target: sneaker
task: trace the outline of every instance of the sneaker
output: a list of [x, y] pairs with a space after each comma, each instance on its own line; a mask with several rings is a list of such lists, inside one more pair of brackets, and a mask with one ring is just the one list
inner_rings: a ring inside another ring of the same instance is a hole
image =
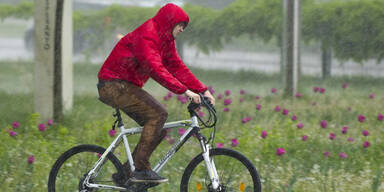
[[151, 170], [145, 170], [141, 171], [135, 171], [132, 173], [132, 177], [128, 180], [135, 183], [161, 183], [169, 181], [167, 180], [169, 179], [160, 176], [155, 172]]

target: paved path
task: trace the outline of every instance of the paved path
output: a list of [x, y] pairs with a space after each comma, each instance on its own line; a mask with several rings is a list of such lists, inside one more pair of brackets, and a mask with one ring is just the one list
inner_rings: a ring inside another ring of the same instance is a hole
[[[210, 69], [246, 70], [253, 70], [262, 71], [268, 73], [275, 73], [279, 71], [280, 63], [280, 58], [279, 53], [261, 52], [252, 52], [230, 51], [226, 50], [208, 55], [198, 52], [198, 50], [192, 47], [185, 47], [184, 54], [184, 60], [188, 65]], [[332, 66], [332, 75], [367, 75], [377, 77], [384, 77], [384, 61], [377, 65], [375, 60], [369, 60], [362, 65], [351, 61], [348, 61], [343, 64], [335, 59], [334, 58]], [[19, 38], [0, 38], [0, 60], [9, 60], [13, 61], [22, 60], [33, 60], [33, 54], [25, 49], [23, 39]], [[302, 70], [304, 74], [321, 76], [321, 61], [320, 54], [302, 54]], [[91, 57], [91, 63], [100, 65], [106, 56], [99, 56], [97, 57]], [[83, 60], [82, 56], [76, 55], [78, 56], [74, 56], [74, 62], [78, 62]]]

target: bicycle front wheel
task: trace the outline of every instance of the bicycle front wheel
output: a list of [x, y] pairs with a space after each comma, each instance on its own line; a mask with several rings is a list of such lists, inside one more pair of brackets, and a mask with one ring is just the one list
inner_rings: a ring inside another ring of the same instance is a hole
[[[50, 172], [48, 183], [48, 192], [61, 192], [66, 191], [70, 192], [77, 191], [97, 191], [97, 189], [87, 189], [82, 186], [83, 180], [87, 174], [93, 167], [99, 158], [101, 154], [103, 154], [105, 150], [104, 148], [99, 146], [93, 145], [80, 145], [70, 149], [62, 154], [55, 163], [52, 168]], [[97, 177], [92, 180], [92, 183], [95, 183], [109, 185], [113, 185], [112, 174], [123, 170], [122, 163], [117, 159], [118, 158], [111, 153], [107, 155], [107, 158]]]
[[261, 186], [260, 179], [256, 169], [251, 162], [245, 156], [240, 153], [230, 149], [220, 148], [210, 149], [210, 156], [213, 160], [219, 177], [220, 184], [218, 190], [214, 190], [212, 186], [202, 154], [195, 157], [188, 165], [182, 177], [180, 188], [181, 192], [203, 191], [212, 192], [227, 192], [231, 191], [250, 192], [261, 192]]

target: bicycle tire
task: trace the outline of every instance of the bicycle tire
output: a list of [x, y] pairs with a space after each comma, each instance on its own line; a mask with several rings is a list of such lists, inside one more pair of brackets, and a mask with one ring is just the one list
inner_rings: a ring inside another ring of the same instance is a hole
[[[56, 190], [56, 182], [57, 176], [60, 170], [64, 164], [66, 162], [72, 157], [79, 154], [86, 152], [96, 153], [99, 154], [103, 154], [106, 149], [102, 147], [95, 145], [83, 144], [85, 145], [82, 145], [76, 146], [68, 150], [61, 155], [56, 161], [52, 167], [50, 171], [48, 182], [48, 192], [55, 192]], [[110, 153], [107, 156], [107, 162], [110, 161], [116, 169], [115, 172], [120, 172], [118, 173], [122, 175], [121, 170], [123, 170], [123, 166], [119, 160], [114, 154]], [[82, 176], [88, 173], [89, 170], [86, 170], [83, 174]], [[96, 161], [93, 161], [91, 165], [92, 167]], [[79, 184], [81, 179], [82, 178], [79, 178]], [[97, 161], [97, 156], [95, 157]], [[90, 190], [88, 191], [92, 191], [94, 190]]]
[[[232, 160], [236, 160], [235, 162], [240, 161], [241, 165], [245, 166], [250, 175], [253, 184], [248, 187], [246, 191], [261, 192], [261, 187], [260, 178], [258, 172], [249, 159], [248, 159], [242, 154], [236, 151], [230, 149], [222, 148], [215, 148], [210, 150], [210, 157], [214, 158], [216, 166], [218, 172], [222, 171], [217, 167], [220, 166], [217, 161], [217, 164], [215, 158], [220, 156], [228, 158]], [[197, 191], [197, 190], [189, 190], [189, 184], [193, 182], [190, 181], [192, 174], [200, 163], [206, 171], [204, 160], [202, 154], [199, 154], [189, 163], [184, 172], [181, 181], [180, 187], [180, 191], [183, 192]], [[214, 190], [207, 187], [206, 191], [213, 191]], [[210, 180], [206, 176], [205, 180]], [[206, 190], [197, 189], [200, 191], [204, 191]], [[244, 188], [239, 191], [244, 191]], [[253, 190], [248, 188], [252, 188], [253, 185]], [[208, 175], [206, 172], [204, 175]], [[225, 189], [220, 191], [226, 191]], [[220, 178], [220, 172], [219, 176]], [[222, 180], [222, 178], [219, 179]]]

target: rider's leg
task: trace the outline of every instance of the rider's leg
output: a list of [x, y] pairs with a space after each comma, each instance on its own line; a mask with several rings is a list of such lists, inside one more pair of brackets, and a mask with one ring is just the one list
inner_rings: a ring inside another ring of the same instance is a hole
[[[149, 94], [147, 92], [133, 84], [119, 81], [106, 82], [105, 86], [99, 89], [100, 100], [113, 107], [116, 107], [122, 110], [139, 124], [144, 127], [140, 140], [133, 153], [133, 157], [135, 166], [138, 171], [145, 171], [150, 174], [139, 175], [144, 177], [142, 180], [145, 180], [145, 175], [149, 175], [149, 179], [158, 175], [147, 171], [152, 171], [151, 170], [149, 162], [149, 157], [164, 137], [166, 133], [162, 128], [167, 118], [168, 114], [162, 104], [161, 104]], [[166, 181], [165, 178], [158, 177], [157, 181]], [[129, 166], [125, 166], [129, 170], [126, 170], [128, 174], [130, 171]]]

